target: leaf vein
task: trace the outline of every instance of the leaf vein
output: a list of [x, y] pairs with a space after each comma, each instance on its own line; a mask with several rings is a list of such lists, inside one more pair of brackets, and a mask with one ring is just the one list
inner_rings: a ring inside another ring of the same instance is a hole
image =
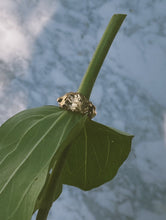
[[13, 151], [16, 151], [19, 145], [23, 138], [29, 131], [31, 129], [36, 125], [47, 117], [51, 116], [49, 115], [58, 114], [56, 113], [52, 113], [42, 118], [30, 126], [25, 132], [19, 140], [18, 143], [17, 143], [15, 148], [11, 151], [0, 161], [0, 165], [2, 165], [3, 162], [13, 153], [15, 152]]
[[104, 167], [105, 169], [107, 166], [109, 161], [110, 149], [110, 140], [108, 134], [107, 136], [107, 140], [108, 144], [107, 147], [108, 145], [107, 152], [106, 161]]
[[[40, 143], [52, 129], [55, 125], [57, 122], [58, 121], [61, 119], [59, 117], [58, 120], [57, 118], [45, 133], [43, 136], [42, 134], [42, 136], [33, 147], [31, 150], [20, 164], [14, 171], [10, 177], [9, 178], [7, 182], [6, 180], [6, 182], [0, 191], [0, 195], [7, 186], [14, 176], [24, 163], [30, 156]], [[58, 113], [54, 113], [52, 114], [56, 114]], [[26, 131], [25, 135], [27, 133]]]

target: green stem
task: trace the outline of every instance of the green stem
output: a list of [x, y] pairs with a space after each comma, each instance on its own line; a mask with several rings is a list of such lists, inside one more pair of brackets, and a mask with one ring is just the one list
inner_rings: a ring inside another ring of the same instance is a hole
[[90, 63], [86, 72], [79, 87], [78, 92], [84, 95], [89, 99], [92, 89], [99, 72], [104, 60], [111, 45], [122, 23], [126, 16], [125, 14], [117, 14], [113, 15], [105, 31], [101, 40], [98, 45]]
[[45, 187], [46, 187], [44, 191], [44, 195], [42, 195], [42, 200], [40, 204], [40, 208], [37, 214], [36, 220], [47, 220], [47, 218], [48, 214], [53, 202], [54, 202], [54, 196], [56, 189], [56, 187], [61, 178], [62, 170], [64, 166], [69, 149], [69, 145], [64, 151], [61, 156], [60, 160], [58, 160], [58, 161], [53, 169], [53, 170], [48, 180], [48, 182]]
[[[127, 15], [121, 14], [115, 14], [111, 19], [101, 40], [95, 52], [91, 61], [85, 74], [78, 90], [78, 92], [84, 95], [89, 99], [92, 89], [100, 69], [103, 63], [109, 49], [122, 23], [126, 16]], [[42, 196], [42, 200], [40, 203], [40, 208], [37, 215], [36, 220], [46, 220], [50, 209], [54, 200], [54, 194], [56, 190], [56, 186], [61, 177], [62, 170], [64, 165], [69, 148], [69, 146], [62, 154], [61, 158], [57, 163], [54, 168], [49, 178]]]

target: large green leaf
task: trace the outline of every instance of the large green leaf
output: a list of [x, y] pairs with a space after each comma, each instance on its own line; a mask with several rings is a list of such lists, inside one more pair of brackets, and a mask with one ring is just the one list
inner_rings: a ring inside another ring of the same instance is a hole
[[30, 220], [33, 212], [36, 200], [46, 180], [48, 174], [50, 163], [53, 157], [57, 160], [70, 142], [80, 131], [87, 117], [83, 117], [82, 115], [66, 111], [54, 106], [47, 106], [24, 111], [16, 115], [10, 119], [0, 127], [0, 219], [7, 220]]
[[65, 185], [66, 184], [78, 187], [84, 190], [89, 190], [95, 187], [97, 187], [112, 179], [116, 174], [118, 170], [121, 165], [127, 158], [131, 148], [131, 141], [133, 136], [115, 129], [110, 128], [93, 121], [87, 120], [84, 125], [84, 127], [79, 135], [71, 144], [69, 153], [64, 167], [62, 181]]

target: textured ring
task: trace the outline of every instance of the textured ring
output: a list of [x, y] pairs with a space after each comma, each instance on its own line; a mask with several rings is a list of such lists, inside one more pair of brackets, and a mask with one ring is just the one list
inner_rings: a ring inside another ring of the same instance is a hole
[[57, 101], [58, 102], [60, 107], [67, 110], [74, 112], [78, 112], [84, 115], [86, 115], [90, 118], [93, 118], [96, 114], [96, 107], [83, 95], [77, 92], [68, 92], [70, 93], [66, 93], [65, 95], [58, 98]]

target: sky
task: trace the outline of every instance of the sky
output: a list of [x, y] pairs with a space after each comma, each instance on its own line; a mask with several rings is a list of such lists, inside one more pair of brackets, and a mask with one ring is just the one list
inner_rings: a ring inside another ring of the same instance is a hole
[[165, 174], [166, 168], [165, 158], [166, 154], [166, 101], [165, 97], [166, 91], [166, 64], [165, 60], [166, 52], [165, 38], [166, 34], [165, 20], [166, 2], [162, 0], [131, 1], [127, 0], [89, 0], [84, 1], [78, 0], [47, 0], [17, 1], [8, 0], [0, 2], [0, 125], [16, 113], [25, 109], [50, 104], [57, 105], [56, 99], [67, 92], [76, 91], [96, 47], [113, 13], [126, 13], [127, 16], [110, 50], [101, 70], [90, 98], [97, 107], [97, 115], [94, 120], [115, 128], [134, 134], [132, 151], [128, 159], [119, 171], [117, 177], [111, 182], [89, 192], [85, 192], [65, 185], [61, 197], [55, 202], [48, 219], [75, 219], [79, 220], [86, 219], [116, 219], [125, 220], [129, 219], [142, 220], [164, 220], [166, 216], [166, 178]]

